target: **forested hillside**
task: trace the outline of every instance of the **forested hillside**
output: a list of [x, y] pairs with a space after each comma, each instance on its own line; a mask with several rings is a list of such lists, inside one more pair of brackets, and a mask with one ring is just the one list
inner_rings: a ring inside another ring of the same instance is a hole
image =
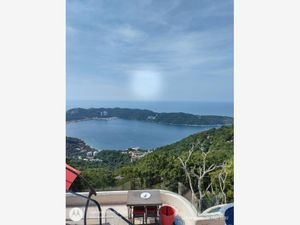
[[196, 115], [185, 113], [180, 112], [176, 113], [159, 113], [148, 110], [135, 109], [119, 108], [92, 108], [88, 109], [80, 108], [75, 108], [67, 111], [66, 116], [67, 121], [75, 121], [91, 119], [105, 119], [115, 117], [123, 119], [132, 120], [138, 120], [169, 124], [186, 125], [227, 125], [233, 123], [233, 118], [225, 116], [205, 115]]
[[[194, 193], [194, 202], [202, 202], [203, 207], [205, 208], [216, 203], [229, 202], [233, 200], [233, 126], [227, 126], [217, 129], [211, 129], [207, 131], [195, 134], [173, 144], [161, 147], [152, 152], [147, 154], [139, 160], [132, 162], [126, 160], [121, 163], [117, 163], [114, 168], [105, 164], [90, 164], [90, 168], [86, 164], [70, 163], [82, 170], [83, 174], [96, 188], [104, 190], [107, 189], [137, 189], [156, 188], [165, 189], [177, 192], [179, 182], [188, 190]], [[84, 185], [77, 182], [74, 186], [75, 189], [80, 190], [85, 189]], [[118, 159], [114, 158], [109, 160], [118, 161]], [[201, 173], [205, 174], [200, 178]], [[118, 157], [117, 153], [114, 157]], [[202, 189], [202, 193], [198, 192]]]

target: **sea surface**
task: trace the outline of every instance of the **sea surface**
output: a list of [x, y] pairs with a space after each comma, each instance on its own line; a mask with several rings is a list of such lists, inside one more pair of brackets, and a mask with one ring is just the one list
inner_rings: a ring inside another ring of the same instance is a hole
[[[220, 126], [193, 126], [171, 125], [160, 124], [151, 122], [117, 119], [111, 120], [92, 120], [67, 123], [66, 128], [66, 132], [67, 136], [79, 138], [83, 140], [89, 145], [100, 150], [104, 149], [121, 150], [133, 147], [138, 147], [144, 149], [152, 149], [176, 142], [192, 134], [210, 129], [211, 128]], [[214, 103], [192, 102], [122, 102], [88, 101], [67, 101], [67, 109], [78, 107], [86, 108], [109, 107], [148, 109], [157, 112], [183, 112], [201, 115], [216, 115], [233, 116], [233, 103]]]
[[97, 149], [101, 150], [105, 149], [120, 150], [126, 149], [132, 147], [138, 147], [144, 149], [151, 149], [173, 143], [192, 134], [213, 128], [215, 126], [189, 126], [167, 125], [150, 122], [139, 121], [118, 119], [114, 119], [110, 120], [92, 120], [68, 123], [66, 128], [67, 136], [79, 138], [83, 140], [89, 145]]

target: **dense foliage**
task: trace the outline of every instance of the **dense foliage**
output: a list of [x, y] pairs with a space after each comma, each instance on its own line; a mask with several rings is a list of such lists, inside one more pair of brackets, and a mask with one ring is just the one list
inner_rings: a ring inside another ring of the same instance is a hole
[[[131, 149], [127, 150], [117, 151], [119, 150], [102, 150], [100, 151], [91, 147], [84, 142], [80, 139], [71, 137], [66, 137], [66, 157], [69, 163], [70, 163], [78, 168], [82, 169], [91, 168], [116, 168], [122, 165], [127, 164], [131, 162], [131, 158], [130, 153]], [[138, 150], [138, 152], [147, 152], [144, 150]]]
[[88, 152], [92, 152], [97, 151], [96, 149], [92, 148], [88, 145], [86, 145], [86, 143], [80, 139], [71, 137], [66, 137], [66, 157], [68, 158], [72, 158], [80, 156], [85, 156]]
[[[105, 163], [97, 163], [69, 161], [70, 164], [83, 171], [83, 175], [98, 189], [135, 189], [156, 188], [165, 189], [177, 192], [179, 182], [189, 190], [189, 184], [185, 173], [178, 158], [186, 159], [189, 151], [195, 144], [195, 149], [189, 161], [188, 166], [191, 171], [201, 165], [203, 158], [202, 151], [207, 153], [206, 166], [227, 164], [226, 171], [225, 193], [227, 202], [233, 202], [233, 126], [223, 126], [225, 127], [210, 130], [192, 135], [180, 141], [157, 149], [135, 162], [130, 162], [123, 153], [115, 151], [104, 151], [96, 158], [101, 158]], [[218, 177], [222, 171], [220, 167], [207, 175], [204, 180], [204, 187], [207, 188], [211, 184], [210, 190], [205, 200], [204, 209], [221, 201], [221, 189]], [[76, 190], [82, 190], [87, 187], [77, 181], [74, 186]], [[192, 176], [193, 189], [197, 190], [197, 178]]]
[[179, 112], [177, 113], [159, 113], [148, 110], [135, 109], [117, 108], [92, 108], [88, 109], [80, 108], [75, 108], [67, 111], [66, 116], [67, 121], [74, 121], [90, 119], [103, 119], [108, 118], [115, 117], [123, 119], [134, 120], [149, 121], [153, 122], [170, 124], [187, 125], [212, 125], [221, 124], [219, 125], [232, 124], [234, 118], [225, 116], [203, 115], [202, 116]]
[[[208, 131], [192, 135], [180, 141], [170, 145], [162, 147], [149, 154], [135, 164], [123, 167], [120, 171], [125, 178], [132, 175], [128, 170], [135, 172], [135, 177], [140, 179], [141, 181], [142, 188], [156, 187], [165, 188], [173, 191], [177, 191], [179, 181], [188, 186], [184, 173], [179, 163], [178, 157], [186, 158], [189, 150], [195, 142], [200, 142], [195, 151], [191, 159], [190, 167], [197, 165], [201, 160], [201, 153], [200, 149], [205, 151], [209, 151], [208, 160], [207, 164], [220, 164], [227, 160], [233, 160], [233, 127], [225, 127], [218, 129], [212, 129]], [[127, 179], [130, 180], [130, 177]]]

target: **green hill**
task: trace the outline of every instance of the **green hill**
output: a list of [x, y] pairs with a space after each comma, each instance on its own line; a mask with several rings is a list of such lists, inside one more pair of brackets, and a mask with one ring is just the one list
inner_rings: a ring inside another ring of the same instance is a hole
[[220, 164], [225, 161], [229, 161], [233, 160], [233, 126], [229, 127], [224, 127], [217, 129], [213, 129], [192, 135], [182, 140], [170, 145], [159, 148], [146, 156], [134, 164], [126, 165], [128, 166], [122, 168], [119, 172], [125, 177], [124, 180], [129, 181], [134, 177], [140, 179], [140, 186], [143, 188], [157, 187], [175, 191], [177, 192], [178, 182], [182, 182], [187, 186], [186, 178], [177, 157], [186, 158], [189, 150], [197, 141], [200, 144], [196, 147], [190, 163], [191, 168], [199, 163], [201, 159], [201, 150], [205, 152], [209, 152], [207, 164]]
[[[178, 158], [186, 159], [189, 151], [194, 144], [199, 143], [195, 148], [188, 164], [190, 172], [193, 168], [197, 168], [201, 165], [203, 157], [202, 152], [208, 152], [206, 164], [209, 166], [214, 164], [219, 165], [225, 163], [230, 164], [227, 169], [227, 176], [225, 193], [228, 201], [233, 201], [233, 145], [234, 139], [233, 130], [233, 126], [226, 126], [219, 128], [210, 130], [194, 134], [175, 143], [161, 147], [147, 154], [139, 160], [131, 163], [124, 155], [114, 151], [115, 152], [109, 153], [113, 150], [103, 152], [100, 157], [105, 163], [98, 164], [86, 162], [70, 161], [69, 163], [82, 171], [83, 175], [98, 189], [102, 190], [135, 189], [160, 188], [177, 192], [178, 188], [178, 182], [182, 183], [185, 187], [189, 187], [188, 181]], [[221, 172], [221, 167], [209, 173], [208, 173], [204, 180], [204, 187], [207, 188], [211, 182], [215, 192], [219, 194], [220, 190], [217, 175]], [[73, 186], [77, 190], [82, 190], [86, 188], [83, 184], [77, 183]], [[194, 190], [197, 190], [197, 182], [196, 178], [192, 176]], [[211, 201], [216, 198], [217, 194], [215, 194], [206, 201]], [[112, 164], [109, 163], [113, 156]], [[211, 204], [207, 202], [207, 207]]]
[[160, 123], [170, 124], [185, 125], [224, 125], [233, 124], [233, 118], [225, 116], [205, 115], [196, 115], [185, 113], [180, 112], [170, 113], [159, 113], [148, 110], [135, 109], [121, 108], [91, 108], [87, 109], [81, 108], [75, 108], [67, 111], [66, 114], [66, 119], [68, 122], [72, 121], [76, 121], [92, 119], [106, 119], [114, 117], [130, 120], [136, 120], [153, 122]]

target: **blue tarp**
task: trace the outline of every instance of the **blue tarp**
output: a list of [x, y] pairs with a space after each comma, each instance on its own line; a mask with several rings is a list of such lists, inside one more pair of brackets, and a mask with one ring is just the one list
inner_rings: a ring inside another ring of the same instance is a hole
[[226, 225], [234, 225], [234, 209], [235, 208], [232, 207], [228, 208], [225, 212], [225, 221]]

